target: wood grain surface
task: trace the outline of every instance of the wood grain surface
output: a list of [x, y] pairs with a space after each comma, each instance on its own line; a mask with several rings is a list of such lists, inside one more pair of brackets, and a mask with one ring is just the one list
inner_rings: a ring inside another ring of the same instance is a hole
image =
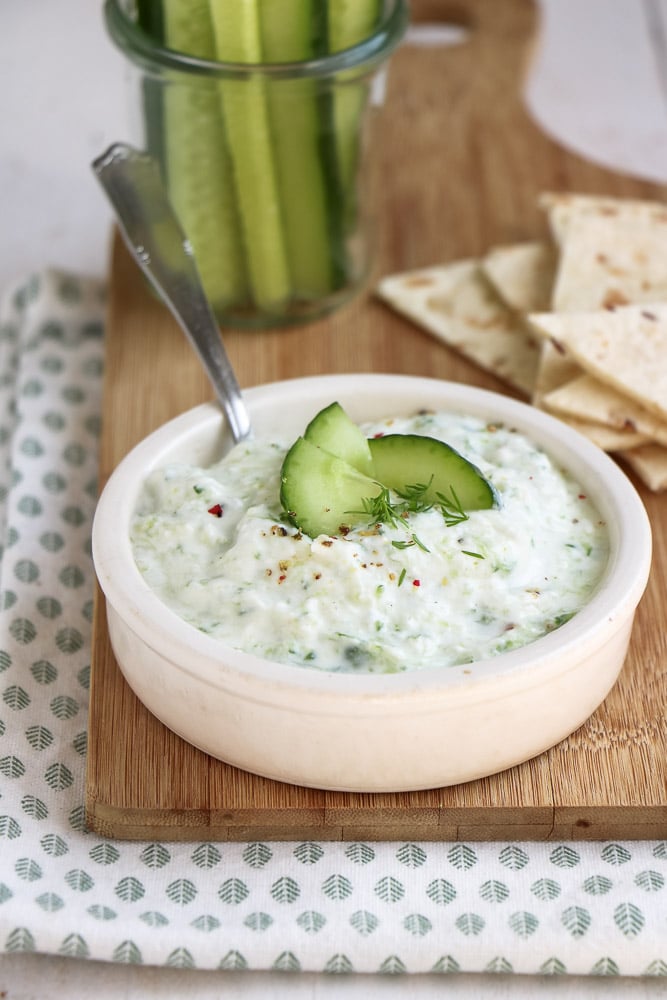
[[[281, 839], [444, 840], [663, 838], [667, 835], [666, 644], [667, 499], [642, 490], [654, 531], [655, 554], [649, 587], [638, 611], [630, 652], [618, 683], [589, 721], [565, 741], [538, 757], [495, 776], [453, 787], [412, 793], [367, 795], [305, 789], [250, 775], [207, 756], [171, 733], [142, 706], [124, 681], [109, 645], [103, 600], [98, 595], [94, 623], [86, 799], [88, 826], [103, 836], [128, 839], [217, 840]], [[546, 235], [546, 223], [535, 202], [541, 190], [563, 190], [665, 199], [666, 191], [602, 169], [559, 148], [533, 125], [521, 101], [523, 74], [537, 31], [535, 10], [529, 0], [469, 0], [463, 3], [413, 0], [413, 20], [456, 20], [470, 26], [469, 41], [455, 48], [401, 47], [392, 60], [385, 108], [377, 137], [377, 276], [481, 254], [493, 245]], [[209, 386], [189, 345], [165, 309], [150, 294], [118, 239], [114, 241], [111, 265], [100, 487], [129, 448], [165, 420], [212, 396]], [[458, 380], [506, 392], [505, 387], [387, 309], [373, 295], [371, 289], [325, 320], [293, 329], [257, 332], [225, 331], [225, 341], [242, 387], [297, 376], [334, 372], [395, 372]]]

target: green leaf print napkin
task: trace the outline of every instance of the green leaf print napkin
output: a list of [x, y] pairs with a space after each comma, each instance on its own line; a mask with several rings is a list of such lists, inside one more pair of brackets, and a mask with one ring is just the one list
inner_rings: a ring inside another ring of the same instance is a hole
[[96, 496], [96, 471], [102, 376], [104, 289], [100, 283], [50, 271], [20, 283], [4, 296], [0, 310], [0, 876], [0, 950], [39, 951], [100, 960], [202, 968], [377, 973], [473, 972], [556, 973], [635, 976], [667, 976], [667, 842], [599, 843], [223, 843], [166, 844], [110, 842], [85, 831], [83, 802], [93, 574], [89, 534]]

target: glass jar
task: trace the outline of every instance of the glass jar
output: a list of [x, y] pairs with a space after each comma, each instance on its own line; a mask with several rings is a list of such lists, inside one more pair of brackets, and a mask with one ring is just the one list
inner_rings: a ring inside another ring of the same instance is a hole
[[[408, 20], [406, 0], [354, 0], [346, 15], [360, 23], [325, 26], [321, 33], [337, 34], [340, 50], [316, 56], [327, 0], [256, 0], [251, 4], [228, 0], [163, 4], [149, 0], [106, 0], [105, 17], [109, 34], [130, 61], [135, 141], [158, 160], [173, 204], [192, 245], [205, 289], [221, 325], [248, 328], [290, 324], [323, 316], [358, 292], [367, 280], [372, 258], [372, 216], [369, 183], [373, 119], [381, 107], [387, 60], [404, 35]], [[372, 7], [376, 16], [356, 45], [346, 43], [363, 29], [361, 13]], [[307, 10], [314, 16], [304, 24]]]

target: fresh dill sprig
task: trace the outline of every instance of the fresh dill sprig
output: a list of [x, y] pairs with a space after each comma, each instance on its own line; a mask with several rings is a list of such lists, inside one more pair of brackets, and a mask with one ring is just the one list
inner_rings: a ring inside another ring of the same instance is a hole
[[395, 540], [391, 543], [393, 547], [402, 550], [416, 545], [424, 551], [428, 552], [430, 551], [421, 541], [415, 533], [412, 533], [409, 540]]
[[396, 506], [404, 506], [409, 513], [416, 513], [429, 510], [433, 507], [433, 502], [426, 499], [426, 496], [432, 484], [433, 476], [427, 484], [419, 484], [406, 485], [403, 491], [393, 490], [403, 501], [403, 505]]
[[376, 496], [362, 498], [363, 510], [353, 510], [346, 513], [355, 514], [367, 514], [370, 523], [386, 523], [395, 527], [399, 527], [399, 518], [403, 514], [392, 501], [390, 492], [388, 488], [382, 487], [380, 491]]
[[[406, 487], [404, 491], [393, 491], [400, 498], [398, 502], [392, 499], [391, 491], [385, 487], [381, 487], [380, 492], [374, 497], [362, 498], [363, 511], [351, 511], [350, 513], [363, 513], [368, 515], [370, 523], [377, 524], [383, 523], [395, 528], [406, 528], [408, 519], [411, 514], [429, 510], [434, 505], [430, 502], [426, 501], [425, 496], [430, 484], [417, 484]], [[403, 549], [416, 545], [425, 552], [429, 551], [415, 533], [411, 533], [409, 540], [405, 541], [396, 540], [391, 543], [396, 548]]]
[[403, 491], [396, 490], [392, 492], [399, 498], [398, 502], [392, 498], [392, 493], [387, 487], [381, 486], [380, 492], [375, 496], [362, 499], [363, 510], [348, 512], [356, 514], [363, 513], [368, 515], [370, 521], [374, 523], [386, 523], [396, 527], [400, 526], [411, 514], [430, 510], [433, 506], [433, 502], [426, 499], [426, 495], [432, 483], [427, 484], [417, 484], [406, 486]]
[[[447, 527], [451, 527], [468, 520], [468, 514], [464, 511], [454, 487], [450, 487], [451, 498], [440, 492], [436, 492], [434, 501], [427, 497], [433, 481], [433, 476], [428, 483], [419, 483], [407, 485], [401, 490], [393, 490], [393, 495], [399, 499], [394, 499], [391, 491], [382, 485], [377, 496], [362, 498], [363, 510], [351, 511], [347, 513], [368, 515], [369, 523], [378, 524], [387, 524], [394, 528], [403, 528], [407, 531], [407, 525], [410, 515], [428, 511], [434, 508], [439, 509]], [[398, 549], [405, 549], [414, 545], [426, 552], [430, 551], [413, 531], [407, 541], [395, 540], [391, 544]]]
[[443, 493], [439, 492], [436, 494], [440, 510], [447, 527], [455, 526], [469, 519], [468, 514], [464, 511], [454, 487], [450, 485], [451, 496], [451, 500], [446, 497]]
[[437, 507], [440, 511], [447, 526], [454, 526], [468, 520], [468, 514], [464, 511], [454, 487], [450, 487], [451, 497], [447, 497], [443, 492], [437, 492], [435, 501], [427, 498], [432, 482], [432, 477], [427, 484], [420, 483], [408, 485], [402, 490], [392, 490], [398, 500], [392, 499], [392, 491], [382, 485], [377, 496], [362, 498], [363, 510], [348, 511], [352, 514], [366, 514], [372, 523], [385, 523], [398, 528], [412, 514], [425, 512]]

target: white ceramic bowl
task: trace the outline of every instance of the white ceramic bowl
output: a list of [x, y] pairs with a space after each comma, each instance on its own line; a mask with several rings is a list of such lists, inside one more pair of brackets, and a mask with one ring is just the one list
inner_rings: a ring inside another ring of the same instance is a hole
[[184, 413], [147, 437], [119, 464], [100, 497], [93, 530], [93, 554], [98, 579], [106, 596], [111, 642], [120, 667], [139, 698], [162, 722], [192, 744], [233, 765], [275, 779], [320, 788], [377, 792], [447, 786], [494, 773], [541, 753], [571, 733], [589, 717], [615, 683], [626, 654], [635, 611], [644, 590], [650, 566], [651, 536], [647, 514], [633, 486], [611, 459], [565, 425], [542, 412], [501, 395], [463, 385], [416, 377], [365, 374], [324, 376], [259, 386], [244, 393], [257, 436], [277, 426], [295, 438], [317, 410], [337, 399], [357, 422], [429, 408], [459, 411], [510, 424], [531, 437], [576, 476], [607, 522], [610, 536], [610, 557], [602, 581], [587, 606], [565, 625], [525, 647], [470, 665], [384, 675], [326, 673], [272, 662], [231, 649], [181, 620], [150, 590], [134, 564], [128, 530], [141, 484], [149, 471], [174, 459], [209, 465], [232, 443], [218, 406], [208, 403]]

